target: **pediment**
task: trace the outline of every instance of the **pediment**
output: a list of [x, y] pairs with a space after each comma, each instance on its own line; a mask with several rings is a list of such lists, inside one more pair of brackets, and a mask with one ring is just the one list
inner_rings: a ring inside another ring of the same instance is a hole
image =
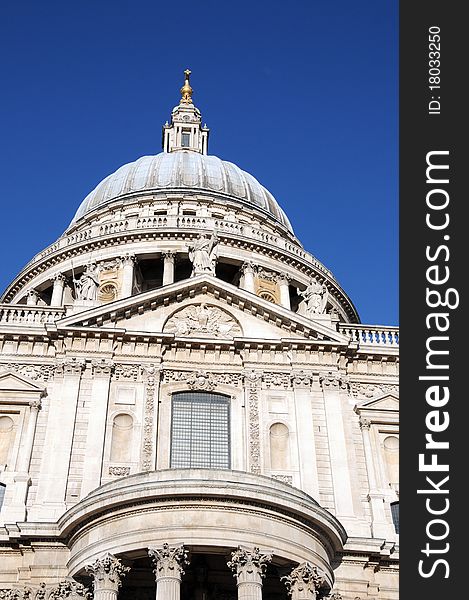
[[0, 374], [0, 392], [19, 392], [38, 393], [43, 394], [45, 390], [44, 386], [25, 377], [17, 374], [11, 371], [8, 371]]
[[118, 330], [124, 333], [138, 332], [142, 334], [162, 333], [176, 337], [206, 337], [223, 339], [250, 338], [281, 339], [285, 338], [312, 339], [346, 346], [349, 339], [321, 322], [316, 322], [214, 277], [202, 275], [147, 292], [70, 315], [57, 322], [57, 328], [102, 328]]
[[364, 401], [356, 406], [356, 412], [371, 411], [399, 411], [399, 397], [395, 394], [391, 393], [387, 393], [373, 399]]

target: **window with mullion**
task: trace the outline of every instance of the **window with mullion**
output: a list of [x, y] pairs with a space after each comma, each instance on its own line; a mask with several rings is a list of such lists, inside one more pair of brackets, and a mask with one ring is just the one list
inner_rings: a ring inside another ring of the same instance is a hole
[[205, 392], [179, 392], [172, 395], [171, 459], [171, 468], [207, 468], [230, 469], [230, 415], [229, 398], [220, 394]]

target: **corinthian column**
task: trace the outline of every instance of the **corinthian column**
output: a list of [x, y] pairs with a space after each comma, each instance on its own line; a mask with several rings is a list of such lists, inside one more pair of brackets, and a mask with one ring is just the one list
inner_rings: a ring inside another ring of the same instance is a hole
[[289, 288], [289, 283], [291, 279], [290, 275], [282, 274], [278, 278], [280, 297], [280, 304], [284, 307], [290, 310], [291, 306]]
[[187, 558], [188, 552], [182, 545], [171, 548], [167, 542], [160, 548], [149, 548], [148, 553], [155, 567], [153, 571], [155, 575], [156, 583], [156, 600], [180, 600], [180, 592], [181, 578], [184, 573], [183, 566], [190, 564]]
[[238, 549], [231, 554], [231, 560], [227, 564], [237, 578], [238, 600], [262, 600], [262, 579], [265, 575], [265, 571], [268, 563], [272, 560], [272, 553], [261, 554], [260, 550], [256, 547], [250, 552], [238, 546]]
[[324, 573], [319, 568], [312, 566], [309, 562], [305, 562], [293, 569], [290, 575], [281, 578], [287, 588], [289, 596], [294, 600], [315, 600], [318, 594], [320, 587], [324, 585], [325, 581]]
[[125, 298], [131, 296], [133, 291], [134, 271], [134, 266], [136, 259], [134, 255], [128, 254], [121, 258], [122, 262], [122, 279], [121, 294], [121, 298]]
[[163, 286], [174, 283], [174, 269], [176, 253], [168, 250], [162, 253], [163, 259], [163, 279], [162, 284]]
[[94, 600], [117, 600], [118, 588], [122, 585], [121, 578], [131, 569], [122, 565], [121, 561], [111, 554], [107, 553], [93, 563], [85, 567], [86, 571], [91, 574], [93, 578], [94, 596]]
[[63, 297], [65, 281], [65, 275], [59, 273], [54, 276], [53, 281], [53, 288], [51, 301], [50, 305], [53, 307], [61, 307], [63, 302]]
[[241, 288], [252, 293], [255, 293], [255, 280], [254, 278], [257, 266], [252, 262], [245, 262], [241, 267], [241, 271], [243, 275], [243, 282]]

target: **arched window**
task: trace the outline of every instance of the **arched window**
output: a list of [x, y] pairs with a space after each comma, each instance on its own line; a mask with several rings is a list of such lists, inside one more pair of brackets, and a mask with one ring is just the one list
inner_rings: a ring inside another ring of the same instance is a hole
[[219, 394], [204, 392], [179, 392], [172, 395], [171, 452], [171, 468], [200, 468], [229, 469], [231, 465], [230, 456], [230, 414], [229, 397]]
[[111, 453], [111, 461], [120, 462], [129, 462], [131, 458], [133, 423], [132, 416], [127, 414], [119, 414], [114, 417], [112, 430]]
[[391, 513], [394, 526], [396, 533], [400, 534], [399, 533], [399, 501], [391, 503], [390, 508], [391, 506]]
[[270, 448], [271, 470], [284, 470], [289, 468], [289, 431], [287, 426], [281, 423], [274, 423], [270, 428], [269, 436], [270, 442]]
[[4, 415], [0, 417], [0, 466], [6, 465], [8, 461], [9, 452], [12, 441], [13, 434], [14, 430], [14, 421], [8, 416]]

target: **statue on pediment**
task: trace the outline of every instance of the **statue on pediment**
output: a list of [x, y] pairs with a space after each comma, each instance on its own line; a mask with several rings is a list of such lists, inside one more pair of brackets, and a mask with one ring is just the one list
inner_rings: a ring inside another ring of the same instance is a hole
[[205, 234], [200, 234], [194, 244], [188, 247], [189, 253], [189, 258], [193, 266], [191, 277], [203, 274], [215, 275], [215, 269], [217, 258], [217, 254], [218, 239], [215, 233], [213, 233], [210, 238]]
[[92, 265], [87, 265], [84, 272], [82, 274], [79, 279], [74, 279], [75, 292], [77, 300], [96, 300], [99, 284], [98, 276], [95, 267]]
[[303, 298], [305, 304], [306, 314], [308, 316], [315, 314], [324, 314], [326, 309], [327, 302], [329, 294], [327, 287], [324, 283], [322, 285], [316, 278], [312, 278], [309, 284], [305, 290], [299, 293]]

